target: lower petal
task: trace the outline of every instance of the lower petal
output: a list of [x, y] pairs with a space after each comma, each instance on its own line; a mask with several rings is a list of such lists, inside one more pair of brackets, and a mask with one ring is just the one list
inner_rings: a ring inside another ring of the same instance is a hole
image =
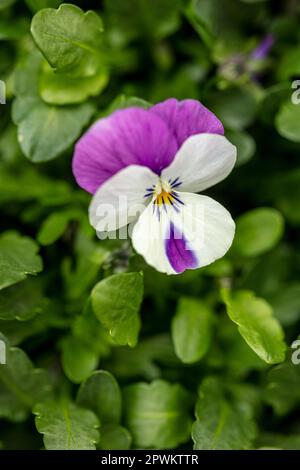
[[206, 196], [189, 193], [176, 193], [181, 202], [180, 206], [175, 207], [171, 205], [166, 206], [162, 205], [159, 209], [151, 203], [142, 214], [134, 227], [132, 234], [132, 240], [135, 250], [144, 257], [147, 263], [162, 272], [169, 274], [181, 273], [187, 269], [193, 269], [207, 265], [222, 257], [227, 252], [231, 245], [234, 237], [235, 225], [229, 213], [221, 204]]
[[158, 271], [169, 274], [177, 274], [170, 263], [166, 253], [165, 244], [165, 240], [167, 240], [168, 236], [170, 220], [168, 214], [163, 210], [158, 214], [157, 209], [152, 202], [140, 216], [133, 228], [132, 235], [132, 241], [134, 249], [141, 255], [143, 256], [148, 265], [152, 266]]
[[177, 273], [181, 273], [187, 269], [193, 269], [198, 267], [198, 262], [197, 258], [195, 254], [189, 245], [183, 234], [178, 230], [172, 222], [170, 224], [170, 233], [168, 238], [165, 243], [165, 248], [167, 257], [172, 267]]
[[223, 206], [213, 199], [207, 196], [196, 194], [179, 192], [178, 195], [183, 203], [183, 207], [181, 211], [174, 214], [172, 218], [173, 222], [177, 228], [183, 235], [187, 241], [190, 249], [195, 255], [198, 261], [197, 267], [202, 267], [210, 264], [216, 260], [224, 256], [231, 246], [234, 237], [235, 229], [235, 224], [229, 212]]

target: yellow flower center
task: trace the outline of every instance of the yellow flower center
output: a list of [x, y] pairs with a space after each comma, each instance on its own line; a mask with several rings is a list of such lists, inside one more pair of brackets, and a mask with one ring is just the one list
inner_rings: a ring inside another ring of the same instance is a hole
[[172, 194], [172, 189], [169, 183], [161, 180], [159, 180], [154, 190], [154, 204], [158, 205], [167, 204], [172, 204], [174, 200], [174, 198]]

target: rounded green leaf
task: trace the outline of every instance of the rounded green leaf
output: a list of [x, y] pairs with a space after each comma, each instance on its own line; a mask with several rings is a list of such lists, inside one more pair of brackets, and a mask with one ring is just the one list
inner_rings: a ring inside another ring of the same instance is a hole
[[187, 441], [189, 437], [190, 431], [191, 420], [188, 412], [190, 404], [190, 398], [188, 393], [179, 384], [171, 384], [162, 380], [156, 380], [149, 384], [145, 383], [139, 383], [131, 385], [125, 388], [124, 393], [124, 403], [125, 421], [129, 430], [132, 434], [133, 438], [133, 444], [138, 447], [145, 448], [153, 448], [160, 449], [173, 448]]
[[34, 275], [41, 271], [43, 266], [41, 257], [37, 253], [39, 249], [38, 245], [33, 240], [28, 237], [23, 237], [16, 232], [9, 232], [2, 233], [0, 240], [0, 290], [6, 287], [10, 286], [23, 280], [29, 275]]
[[233, 245], [233, 251], [240, 255], [248, 257], [261, 255], [276, 246], [283, 234], [284, 228], [284, 220], [281, 214], [276, 209], [270, 208], [258, 208], [241, 215], [236, 222], [236, 233]]
[[120, 422], [121, 414], [121, 394], [119, 386], [113, 375], [108, 372], [103, 370], [100, 370], [93, 373], [81, 386], [78, 392], [77, 399], [77, 403], [82, 407], [91, 409], [98, 417], [102, 425], [103, 424], [117, 424]]
[[286, 345], [284, 341], [284, 333], [277, 319], [274, 317], [272, 307], [263, 299], [255, 297], [255, 294], [249, 291], [238, 291], [231, 294], [227, 291], [223, 289], [223, 298], [226, 305], [228, 315], [232, 321], [238, 325], [238, 329], [241, 335], [247, 343], [261, 359], [270, 364], [283, 362], [285, 357]]
[[70, 221], [80, 219], [83, 215], [80, 210], [72, 209], [64, 210], [58, 212], [54, 212], [47, 217], [43, 222], [38, 233], [37, 238], [41, 245], [49, 245], [53, 243], [63, 235], [67, 228]]
[[271, 297], [270, 301], [274, 310], [274, 315], [280, 322], [284, 326], [289, 326], [297, 322], [300, 318], [300, 283], [295, 282], [284, 286], [280, 289]]
[[72, 336], [69, 336], [62, 341], [62, 363], [65, 373], [70, 380], [75, 383], [80, 383], [88, 377], [97, 367], [99, 359], [99, 354], [92, 346], [90, 347], [77, 338]]
[[285, 363], [278, 365], [271, 369], [267, 377], [267, 380], [265, 385], [264, 396], [266, 402], [271, 405], [277, 415], [284, 416], [299, 406], [300, 402], [300, 369], [299, 364], [293, 364], [290, 354]]
[[54, 159], [69, 148], [79, 135], [82, 129], [89, 121], [94, 112], [94, 106], [90, 103], [85, 103], [78, 106], [73, 106], [57, 107], [48, 105], [37, 97], [28, 96], [30, 97], [21, 96], [14, 101], [13, 110], [13, 117], [14, 121], [18, 126], [18, 139], [21, 147], [26, 157], [33, 162], [41, 162]]
[[254, 119], [257, 105], [255, 98], [246, 88], [236, 87], [234, 88], [230, 88], [224, 91], [215, 93], [209, 99], [207, 104], [209, 108], [213, 110], [217, 116], [228, 129], [239, 131], [250, 125]]
[[107, 328], [113, 340], [118, 344], [123, 345], [127, 344], [132, 347], [136, 345], [140, 328], [139, 310], [143, 296], [143, 273], [131, 272], [133, 273], [125, 273], [115, 274], [99, 282], [93, 289], [91, 295], [92, 306], [96, 316], [106, 329]]
[[253, 138], [250, 134], [244, 131], [226, 131], [226, 136], [231, 143], [237, 147], [237, 159], [236, 166], [240, 166], [248, 162], [253, 156], [255, 152], [256, 148], [255, 140]]
[[31, 32], [37, 45], [51, 66], [58, 72], [71, 72], [75, 75], [80, 76], [90, 76], [95, 74], [99, 64], [99, 46], [102, 41], [103, 24], [99, 16], [93, 11], [89, 11], [85, 13], [77, 6], [70, 4], [62, 4], [57, 10], [52, 8], [46, 8], [37, 12], [32, 21], [31, 28]]
[[172, 321], [172, 337], [176, 354], [184, 363], [193, 363], [199, 361], [205, 354], [209, 347], [211, 339], [212, 315], [211, 311], [206, 304], [196, 299], [186, 297], [179, 299], [179, 302], [176, 313]]
[[18, 283], [0, 291], [0, 319], [5, 320], [12, 320], [27, 321], [43, 311], [43, 309], [48, 305], [48, 300], [44, 295], [41, 289], [41, 286], [37, 279], [32, 279], [28, 278], [20, 283]]
[[132, 441], [132, 437], [127, 429], [121, 426], [113, 425], [105, 425], [101, 427], [101, 436], [100, 449], [105, 450], [126, 450], [130, 449]]
[[46, 450], [95, 450], [99, 439], [99, 423], [97, 418], [94, 413], [88, 410], [84, 410], [72, 403], [65, 400], [60, 402], [40, 403], [34, 409], [36, 426], [39, 433], [43, 434], [44, 443]]
[[276, 128], [280, 135], [291, 141], [299, 143], [300, 141], [300, 104], [295, 104], [290, 101], [283, 104], [276, 116], [275, 122]]
[[239, 401], [231, 395], [231, 398], [227, 389], [226, 391], [222, 382], [213, 377], [208, 377], [201, 383], [199, 391], [199, 397], [196, 406], [196, 419], [192, 429], [192, 436], [195, 450], [246, 450], [251, 448], [256, 435], [256, 429], [251, 408], [249, 407], [248, 403]]
[[10, 346], [8, 340], [0, 333], [0, 339], [6, 345], [5, 352], [6, 359], [4, 364], [0, 363], [0, 417], [9, 419], [13, 421], [22, 421], [27, 418], [30, 413], [33, 406], [38, 402], [44, 400], [49, 400], [51, 396], [52, 388], [48, 373], [43, 369], [38, 369], [34, 367], [31, 361], [24, 351], [16, 347]]
[[39, 91], [42, 98], [47, 104], [64, 105], [81, 103], [91, 97], [96, 96], [104, 89], [108, 82], [109, 78], [108, 72], [104, 69], [99, 68], [94, 75], [86, 77], [76, 77], [69, 73], [56, 73], [49, 67], [45, 66], [41, 74], [39, 84]]

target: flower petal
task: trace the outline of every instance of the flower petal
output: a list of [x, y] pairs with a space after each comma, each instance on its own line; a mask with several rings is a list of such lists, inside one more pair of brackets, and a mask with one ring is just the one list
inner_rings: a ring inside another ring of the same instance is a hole
[[209, 133], [224, 134], [224, 129], [222, 124], [218, 118], [202, 104], [196, 100], [190, 99], [179, 101], [173, 98], [170, 98], [163, 102], [155, 105], [148, 110], [164, 119], [175, 135], [179, 146], [180, 147], [187, 138], [193, 135], [203, 133]]
[[166, 124], [158, 115], [139, 108], [128, 108], [113, 113], [110, 117], [97, 121], [81, 138], [76, 145], [73, 161], [73, 173], [78, 184], [87, 191], [93, 193], [109, 178], [122, 169], [130, 165], [140, 165], [149, 167], [154, 172], [159, 174], [163, 168], [169, 165], [177, 151], [178, 147], [175, 137]]
[[233, 168], [236, 160], [236, 147], [233, 145], [223, 136], [215, 134], [198, 134], [187, 139], [177, 153], [173, 161], [162, 173], [162, 179], [174, 179], [179, 178], [181, 184], [176, 186], [179, 191], [200, 192], [226, 178]]
[[197, 194], [178, 192], [183, 205], [181, 211], [172, 215], [172, 222], [183, 235], [187, 242], [189, 247], [193, 252], [197, 258], [198, 262], [197, 267], [202, 267], [207, 265], [224, 256], [231, 246], [234, 237], [235, 229], [235, 224], [229, 212], [219, 203], [213, 199], [207, 196]]
[[170, 220], [168, 214], [163, 210], [158, 218], [154, 203], [151, 203], [140, 216], [133, 228], [132, 235], [132, 243], [135, 250], [142, 255], [147, 263], [158, 271], [169, 274], [176, 274], [176, 271], [172, 267], [167, 257], [165, 247], [165, 241], [168, 237]]
[[152, 186], [156, 184], [157, 180], [157, 176], [149, 168], [136, 165], [131, 165], [121, 170], [104, 183], [93, 196], [89, 209], [89, 216], [91, 225], [99, 232], [107, 231], [112, 232], [125, 226], [135, 220], [146, 207], [146, 200], [144, 196]]
[[147, 263], [162, 272], [169, 274], [181, 273], [186, 269], [193, 269], [207, 265], [224, 255], [232, 245], [235, 229], [235, 225], [228, 211], [216, 201], [206, 196], [188, 193], [178, 193], [181, 202], [180, 210], [171, 205], [160, 207], [159, 218], [151, 203], [146, 209], [135, 224], [132, 235], [132, 240], [135, 250], [144, 257]]
[[196, 255], [189, 245], [189, 243], [181, 231], [171, 222], [170, 225], [169, 236], [165, 243], [165, 248], [167, 257], [172, 267], [176, 273], [181, 273], [188, 269], [193, 269], [198, 267], [199, 263]]

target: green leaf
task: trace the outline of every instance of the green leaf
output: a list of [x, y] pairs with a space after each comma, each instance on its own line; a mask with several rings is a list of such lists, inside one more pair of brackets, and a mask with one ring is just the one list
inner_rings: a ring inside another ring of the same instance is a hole
[[55, 402], [44, 403], [37, 404], [33, 411], [36, 416], [36, 425], [38, 432], [44, 435], [44, 445], [47, 450], [95, 450], [97, 442], [99, 441], [99, 431], [98, 433], [99, 424], [98, 420], [94, 413], [88, 410], [85, 410], [70, 402], [64, 400], [59, 403]]
[[13, 421], [20, 421], [25, 420], [36, 402], [42, 400], [49, 399], [51, 391], [51, 386], [48, 375], [44, 369], [36, 369], [26, 354], [20, 349], [15, 347], [11, 347], [6, 339], [0, 333], [0, 338], [6, 345], [6, 364], [0, 364], [0, 417], [8, 418]]
[[247, 261], [247, 269], [243, 278], [241, 281], [241, 287], [249, 290], [253, 290], [257, 295], [268, 299], [272, 299], [272, 296], [282, 288], [282, 284], [286, 282], [290, 272], [292, 264], [292, 259], [293, 255], [290, 247], [286, 245], [279, 245], [271, 251], [253, 260]]
[[299, 406], [300, 402], [300, 369], [299, 364], [293, 364], [291, 357], [290, 353], [285, 363], [274, 366], [268, 374], [264, 392], [265, 401], [272, 406], [277, 415], [284, 416]]
[[246, 450], [252, 447], [254, 438], [256, 437], [256, 429], [252, 414], [251, 408], [245, 403], [241, 402], [236, 399], [231, 399], [226, 395], [222, 382], [213, 377], [209, 377], [204, 380], [200, 386], [199, 397], [196, 406], [196, 421], [193, 425], [192, 432], [192, 436], [195, 450]]
[[212, 315], [211, 311], [205, 303], [193, 298], [184, 297], [180, 299], [175, 315], [172, 321], [172, 336], [176, 353], [183, 363], [193, 363], [199, 361], [205, 354], [209, 347], [211, 339]]
[[220, 338], [222, 346], [221, 351], [223, 361], [222, 365], [230, 370], [230, 374], [235, 377], [242, 378], [254, 370], [264, 370], [269, 367], [267, 363], [262, 360], [248, 345], [241, 336], [234, 323], [228, 321], [226, 317], [218, 322]]
[[284, 326], [289, 326], [297, 322], [300, 318], [300, 282], [288, 284], [281, 289], [276, 292], [274, 296], [271, 297], [270, 302], [274, 310], [274, 315], [280, 322]]
[[168, 334], [159, 334], [161, 335], [152, 336], [143, 340], [134, 348], [123, 347], [113, 348], [109, 364], [111, 369], [117, 376], [127, 380], [133, 377], [143, 377], [148, 380], [152, 380], [161, 376], [162, 374], [160, 365], [162, 364], [168, 366], [178, 366], [179, 362], [175, 354], [171, 340]]
[[236, 233], [232, 249], [240, 255], [248, 257], [257, 256], [262, 254], [268, 251], [277, 245], [283, 234], [284, 228], [284, 220], [281, 214], [276, 209], [270, 208], [257, 208], [243, 214], [236, 220]]
[[104, 425], [101, 429], [101, 436], [100, 449], [105, 450], [126, 450], [130, 449], [132, 441], [132, 437], [127, 429], [121, 426], [115, 425]]
[[86, 344], [76, 337], [68, 336], [61, 342], [62, 356], [62, 363], [65, 374], [73, 383], [80, 383], [88, 377], [96, 368], [100, 357], [93, 347]]
[[286, 348], [283, 331], [278, 321], [274, 318], [272, 307], [263, 299], [255, 297], [255, 293], [248, 291], [237, 291], [230, 294], [227, 290], [223, 289], [222, 293], [224, 301], [226, 305], [228, 315], [232, 321], [238, 325], [238, 329], [241, 335], [250, 347], [261, 359], [270, 364], [284, 362]]
[[122, 405], [121, 400], [121, 393], [117, 382], [113, 375], [108, 372], [103, 370], [100, 370], [93, 373], [81, 386], [78, 392], [77, 398], [77, 402], [80, 406], [92, 410], [98, 417], [102, 425], [103, 424], [117, 424], [120, 422]]
[[111, 336], [116, 343], [122, 345], [128, 345], [132, 347], [136, 345], [140, 328], [139, 310], [143, 296], [143, 273], [132, 272], [134, 273], [127, 273], [115, 274], [99, 282], [93, 289], [91, 295], [92, 306], [96, 316], [99, 320], [109, 331]]
[[83, 127], [90, 121], [95, 109], [91, 103], [87, 102], [77, 106], [71, 106], [57, 107], [48, 105], [39, 97], [38, 90], [38, 81], [41, 65], [41, 55], [33, 54], [26, 58], [25, 62], [19, 68], [16, 73], [15, 84], [16, 97], [13, 103], [12, 114], [13, 120], [18, 127], [18, 139], [23, 152], [28, 159], [34, 162], [41, 162], [51, 160], [55, 158], [68, 149], [80, 134]]
[[43, 222], [41, 226], [37, 236], [38, 242], [42, 245], [49, 245], [53, 243], [61, 237], [65, 232], [70, 221], [80, 219], [83, 215], [81, 211], [76, 209], [68, 209], [58, 212], [54, 212], [47, 217]]
[[102, 42], [103, 25], [99, 16], [93, 11], [89, 11], [85, 13], [77, 6], [70, 4], [62, 4], [57, 10], [50, 8], [43, 9], [37, 12], [32, 21], [31, 28], [31, 32], [36, 43], [51, 66], [58, 72], [67, 72], [79, 76], [89, 76], [94, 75], [97, 71], [99, 63], [99, 47]]
[[44, 68], [39, 81], [39, 90], [42, 98], [47, 104], [62, 105], [81, 103], [87, 99], [87, 98], [97, 96], [107, 85], [109, 78], [108, 72], [101, 67], [94, 75], [85, 77], [76, 77], [69, 73], [56, 73], [49, 66]]
[[145, 109], [147, 109], [152, 106], [152, 104], [140, 98], [133, 96], [126, 96], [125, 94], [121, 94], [116, 97], [109, 106], [103, 115], [107, 116], [114, 112], [114, 111], [122, 109], [125, 109], [129, 107], [139, 107]]
[[63, 276], [66, 287], [66, 292], [69, 299], [77, 300], [84, 296], [84, 301], [85, 300], [91, 288], [95, 283], [100, 268], [107, 258], [110, 252], [92, 239], [93, 232], [88, 233], [83, 228], [79, 226], [76, 232], [76, 236], [74, 244], [74, 251], [76, 259], [75, 266], [74, 265], [74, 260], [70, 258], [65, 258], [62, 265]]
[[147, 36], [155, 40], [160, 39], [171, 34], [179, 27], [180, 23], [179, 13], [181, 5], [181, 0], [152, 0], [151, 3], [143, 0], [105, 0], [105, 8], [109, 24], [112, 30], [116, 30], [124, 39], [128, 41], [140, 36]]
[[287, 49], [286, 53], [282, 55], [277, 72], [278, 76], [281, 81], [289, 79], [294, 76], [298, 76], [300, 73], [300, 47], [299, 46], [289, 49]]
[[[96, 318], [92, 309], [90, 298], [87, 302], [81, 315], [78, 316], [75, 320], [72, 327], [72, 334], [88, 347], [93, 349], [98, 355], [98, 357], [106, 356], [110, 354], [111, 341], [108, 332]], [[91, 343], [91, 336], [93, 340]]]
[[255, 152], [256, 148], [255, 140], [253, 138], [250, 134], [244, 131], [227, 131], [226, 136], [230, 142], [237, 147], [237, 159], [236, 166], [241, 166], [248, 162], [253, 156]]
[[[78, 316], [75, 320], [72, 327], [72, 333], [75, 338], [77, 338], [84, 344], [88, 347], [93, 349], [97, 354], [99, 358], [107, 356], [110, 352], [111, 342], [108, 332], [96, 318], [92, 309], [90, 298], [86, 304], [81, 315]], [[91, 336], [94, 339], [91, 343]]]
[[276, 203], [284, 215], [288, 222], [289, 222], [293, 225], [300, 225], [300, 173], [299, 168], [294, 168], [284, 173], [280, 172], [270, 189], [271, 189], [272, 193], [276, 195], [275, 198]]
[[209, 48], [213, 48], [217, 40], [224, 42], [227, 45], [232, 43], [240, 45], [241, 41], [240, 37], [241, 33], [239, 30], [241, 27], [242, 20], [249, 15], [249, 11], [245, 5], [241, 8], [236, 4], [235, 0], [223, 0], [222, 8], [220, 8], [220, 2], [217, 0], [191, 0], [188, 2], [187, 15], [189, 20], [196, 31], [207, 45]]
[[153, 448], [160, 449], [173, 448], [187, 441], [189, 437], [191, 421], [188, 412], [190, 404], [190, 398], [188, 393], [179, 384], [171, 384], [162, 380], [157, 380], [149, 384], [145, 383], [139, 383], [131, 385], [125, 388], [124, 393], [124, 399], [125, 421], [130, 432], [132, 433], [134, 445], [141, 448]]
[[54, 159], [66, 150], [79, 136], [82, 129], [89, 121], [94, 111], [94, 107], [89, 102], [78, 106], [58, 107], [47, 105], [37, 97], [35, 98], [22, 96], [14, 101], [13, 110], [13, 117], [14, 121], [18, 126], [18, 139], [23, 152], [28, 159], [34, 162], [42, 162]]
[[240, 131], [250, 125], [254, 121], [257, 106], [256, 101], [252, 93], [245, 88], [234, 87], [221, 92], [215, 92], [209, 99], [207, 105], [217, 116], [222, 122], [225, 127], [236, 131]]
[[34, 275], [41, 271], [43, 266], [41, 257], [37, 254], [39, 247], [33, 240], [28, 237], [24, 237], [15, 232], [9, 232], [11, 231], [3, 233], [0, 237], [0, 290], [19, 282], [25, 280], [28, 275]]
[[41, 290], [41, 286], [33, 279], [28, 279], [19, 284], [11, 286], [0, 292], [0, 320], [12, 320], [27, 321], [43, 311], [43, 309], [47, 306], [48, 302]]
[[275, 125], [277, 130], [280, 135], [291, 141], [299, 143], [300, 141], [300, 105], [294, 104], [289, 100], [283, 104], [276, 116], [275, 121]]

